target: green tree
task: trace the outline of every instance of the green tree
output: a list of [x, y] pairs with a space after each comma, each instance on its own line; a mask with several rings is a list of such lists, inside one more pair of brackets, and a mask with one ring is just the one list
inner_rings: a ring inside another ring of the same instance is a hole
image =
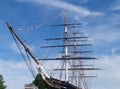
[[45, 85], [44, 81], [41, 75], [42, 74], [37, 74], [37, 75], [34, 81], [33, 80], [33, 84], [35, 84], [38, 88], [39, 89], [47, 89]]
[[6, 89], [6, 86], [4, 84], [5, 80], [4, 82], [2, 75], [0, 75], [0, 89]]

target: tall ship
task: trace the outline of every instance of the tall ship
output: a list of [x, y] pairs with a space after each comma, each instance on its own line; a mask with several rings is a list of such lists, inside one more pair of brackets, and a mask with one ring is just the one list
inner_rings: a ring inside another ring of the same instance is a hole
[[[38, 70], [41, 77], [41, 80], [42, 84], [40, 84], [40, 89], [91, 89], [91, 87], [88, 80], [97, 76], [92, 72], [95, 70], [100, 70], [100, 68], [95, 68], [93, 64], [92, 63], [98, 58], [96, 58], [90, 55], [94, 52], [89, 48], [92, 46], [89, 42], [89, 37], [87, 36], [85, 36], [85, 34], [79, 30], [81, 25], [81, 23], [69, 23], [67, 22], [67, 18], [68, 17], [64, 16], [64, 22], [65, 23], [61, 24], [52, 25], [53, 29], [55, 28], [53, 27], [63, 27], [63, 37], [51, 38], [47, 38], [44, 40], [49, 41], [51, 40], [54, 41], [53, 43], [57, 41], [61, 41], [61, 44], [55, 45], [47, 45], [40, 47], [42, 48], [46, 49], [45, 50], [49, 48], [60, 48], [59, 54], [61, 54], [60, 58], [59, 56], [58, 58], [56, 54], [56, 57], [48, 58], [36, 58], [31, 51], [16, 32], [12, 26], [8, 23], [6, 21], [7, 26], [10, 31], [16, 42], [17, 44], [18, 42], [21, 44], [25, 51], [28, 56], [30, 56], [30, 59], [33, 59], [37, 66], [37, 70]], [[50, 75], [43, 66], [44, 65], [40, 62], [44, 60], [47, 61], [53, 61], [54, 66], [56, 61], [59, 61], [56, 63], [60, 63], [60, 66], [56, 68], [53, 69], [53, 73], [52, 73], [53, 75]], [[56, 74], [56, 71], [59, 75], [58, 76], [54, 75], [55, 72]], [[20, 49], [19, 45], [18, 48]]]

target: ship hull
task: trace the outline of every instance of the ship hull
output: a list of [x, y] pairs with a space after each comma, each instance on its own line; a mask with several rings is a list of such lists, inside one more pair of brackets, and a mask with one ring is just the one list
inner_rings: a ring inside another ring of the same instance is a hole
[[47, 89], [80, 89], [74, 85], [70, 84], [69, 82], [63, 81], [57, 79], [51, 78], [46, 78], [46, 80], [44, 80], [45, 86], [46, 84]]
[[74, 85], [70, 84], [69, 82], [63, 81], [53, 78], [52, 77], [48, 78], [44, 76], [44, 79], [43, 76], [40, 74], [38, 74], [33, 82], [36, 86], [38, 86], [39, 89], [80, 89]]

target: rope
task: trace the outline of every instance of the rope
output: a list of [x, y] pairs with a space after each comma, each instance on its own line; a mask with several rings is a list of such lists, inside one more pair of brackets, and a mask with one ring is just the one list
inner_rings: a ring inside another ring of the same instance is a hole
[[27, 66], [33, 77], [34, 78], [35, 78], [35, 74], [34, 76], [33, 72], [30, 67], [24, 54], [22, 51], [22, 50], [18, 44], [18, 43], [15, 37], [11, 31], [10, 31], [15, 42], [23, 58]]
[[31, 30], [40, 28], [42, 25], [50, 24], [54, 22], [63, 12], [63, 10], [61, 11], [55, 16], [54, 17], [53, 19], [43, 22], [40, 23], [40, 24], [32, 26], [28, 28], [22, 29], [24, 28], [18, 28], [18, 30]]
[[29, 65], [28, 65], [31, 72], [34, 78], [36, 77], [35, 74], [34, 70], [33, 72], [33, 67], [31, 63], [30, 57], [27, 52], [28, 51], [25, 51], [28, 59], [30, 59], [28, 61]]

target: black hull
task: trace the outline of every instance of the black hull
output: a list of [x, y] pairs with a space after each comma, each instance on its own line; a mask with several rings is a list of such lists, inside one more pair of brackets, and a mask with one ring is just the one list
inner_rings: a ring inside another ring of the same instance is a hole
[[44, 81], [47, 88], [48, 89], [79, 89], [79, 88], [73, 85], [68, 82], [63, 81], [52, 78], [48, 79], [50, 78], [46, 78], [46, 80]]

